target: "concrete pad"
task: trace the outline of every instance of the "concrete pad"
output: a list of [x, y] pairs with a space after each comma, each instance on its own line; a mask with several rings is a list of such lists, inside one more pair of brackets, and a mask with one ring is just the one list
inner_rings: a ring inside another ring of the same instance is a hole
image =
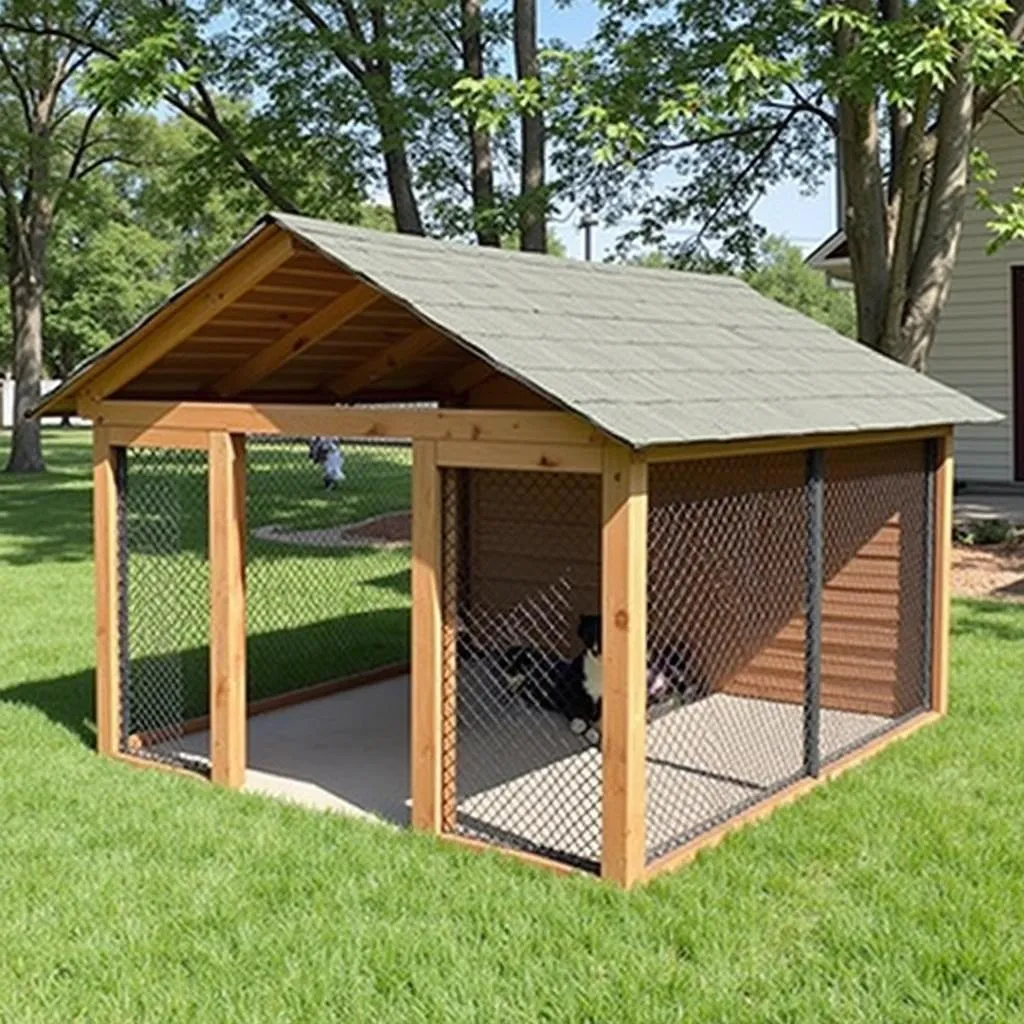
[[[561, 716], [526, 706], [512, 694], [496, 693], [483, 676], [464, 670], [460, 685], [457, 743], [457, 807], [460, 832], [586, 862], [599, 861], [601, 832], [601, 760], [598, 747], [571, 733]], [[409, 820], [409, 679], [405, 676], [249, 719], [249, 765], [244, 788], [308, 806], [405, 826]], [[802, 772], [803, 706], [718, 694], [690, 705], [663, 709], [648, 725], [648, 850], [651, 855], [669, 849], [730, 816]], [[878, 716], [823, 709], [821, 728], [823, 761], [885, 729], [890, 720]], [[207, 733], [187, 737], [179, 748], [198, 754], [208, 751]]]

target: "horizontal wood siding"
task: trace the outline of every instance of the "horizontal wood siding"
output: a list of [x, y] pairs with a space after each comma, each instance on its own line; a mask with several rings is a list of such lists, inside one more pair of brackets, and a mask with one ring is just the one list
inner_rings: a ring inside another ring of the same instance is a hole
[[[822, 632], [822, 703], [823, 707], [891, 716], [902, 714], [918, 704], [923, 652], [922, 640], [923, 591], [919, 553], [924, 526], [923, 484], [915, 486], [914, 474], [921, 474], [924, 456], [921, 443], [828, 451], [825, 460], [825, 579]], [[803, 619], [797, 614], [744, 668], [722, 686], [729, 692], [798, 703], [803, 700]]]
[[600, 476], [512, 471], [466, 470], [463, 475], [468, 538], [461, 572], [468, 583], [468, 597], [473, 604], [501, 614], [519, 606], [526, 608], [542, 606], [547, 594], [563, 585], [569, 604], [564, 621], [544, 640], [565, 653], [575, 653], [579, 646], [574, 630], [580, 614], [598, 614], [600, 605], [601, 483]]
[[[804, 499], [805, 454], [795, 454], [766, 458], [710, 460], [694, 465], [666, 464], [650, 467], [651, 523], [649, 534], [649, 636], [653, 645], [678, 643], [686, 645], [711, 691], [798, 703], [803, 700], [806, 525]], [[822, 646], [822, 704], [827, 707], [894, 716], [917, 705], [921, 675], [923, 595], [920, 550], [924, 526], [923, 443], [918, 442], [827, 451]]]

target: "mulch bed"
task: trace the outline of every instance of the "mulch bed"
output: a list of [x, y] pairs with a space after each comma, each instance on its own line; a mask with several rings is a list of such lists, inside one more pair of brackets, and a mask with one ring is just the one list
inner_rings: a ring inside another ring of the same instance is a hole
[[952, 587], [954, 596], [1024, 602], [1024, 547], [1018, 544], [985, 546], [955, 545], [953, 549]]
[[290, 530], [273, 524], [257, 528], [253, 535], [261, 540], [307, 547], [336, 548], [364, 547], [383, 549], [404, 547], [409, 545], [411, 538], [411, 512], [403, 511], [375, 516], [359, 522], [335, 527], [327, 527], [308, 530]]

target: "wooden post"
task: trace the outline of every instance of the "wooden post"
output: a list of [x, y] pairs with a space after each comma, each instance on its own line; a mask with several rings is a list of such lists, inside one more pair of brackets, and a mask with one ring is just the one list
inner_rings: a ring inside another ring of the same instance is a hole
[[627, 888], [641, 879], [645, 871], [646, 700], [647, 464], [624, 447], [608, 446], [605, 451], [602, 480], [603, 510], [602, 549], [602, 647], [603, 681], [602, 712], [603, 818], [601, 876]]
[[115, 459], [115, 450], [111, 447], [108, 428], [96, 427], [93, 433], [93, 512], [94, 548], [96, 668], [95, 675], [95, 703], [98, 752], [109, 756], [118, 753], [120, 726], [120, 681], [118, 504]]
[[948, 710], [950, 608], [952, 552], [954, 463], [952, 429], [948, 429], [936, 442], [936, 464], [934, 485], [933, 558], [932, 638], [931, 693], [932, 710], [944, 716]]
[[411, 737], [411, 777], [412, 823], [414, 828], [437, 833], [441, 831], [442, 791], [442, 730], [441, 541], [441, 502], [436, 443], [432, 441], [414, 441], [412, 480], [412, 572]]
[[440, 520], [442, 541], [441, 566], [441, 593], [442, 609], [440, 747], [441, 781], [441, 804], [440, 827], [443, 832], [449, 833], [455, 830], [457, 809], [456, 758], [457, 674], [458, 670], [457, 631], [461, 523], [458, 518], [465, 513], [458, 500], [458, 483], [455, 470], [449, 470], [442, 476]]
[[246, 487], [245, 436], [220, 431], [211, 433], [209, 441], [209, 524], [210, 614], [210, 720], [212, 781], [234, 789], [243, 786], [246, 766], [246, 642], [245, 567], [245, 497]]

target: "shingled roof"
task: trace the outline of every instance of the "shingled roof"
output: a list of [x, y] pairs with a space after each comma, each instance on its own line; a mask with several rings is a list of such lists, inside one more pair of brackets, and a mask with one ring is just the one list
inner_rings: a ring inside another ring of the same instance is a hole
[[[477, 357], [616, 438], [638, 448], [659, 444], [892, 429], [999, 420], [1001, 415], [942, 384], [902, 366], [761, 295], [737, 278], [579, 262], [364, 230], [297, 216], [274, 214], [267, 218], [356, 277], [364, 280]], [[73, 376], [60, 392], [75, 388]]]

